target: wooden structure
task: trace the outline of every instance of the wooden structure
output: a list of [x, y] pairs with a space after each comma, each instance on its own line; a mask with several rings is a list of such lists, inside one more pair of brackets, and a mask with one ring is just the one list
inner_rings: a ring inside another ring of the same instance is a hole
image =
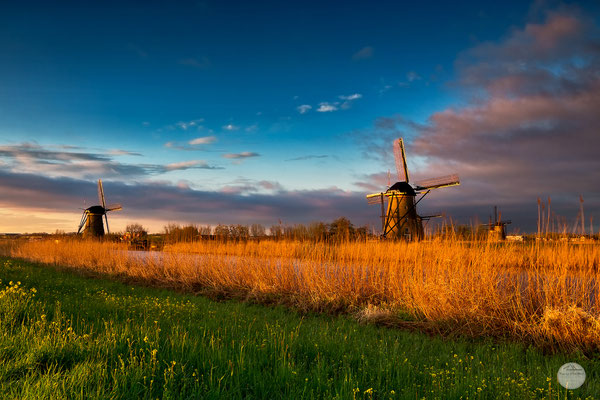
[[459, 185], [460, 181], [457, 175], [444, 176], [419, 182], [413, 185], [409, 181], [409, 174], [407, 166], [403, 139], [399, 138], [395, 141], [393, 146], [397, 172], [399, 181], [392, 185], [384, 192], [370, 194], [366, 196], [369, 204], [381, 204], [382, 237], [387, 238], [411, 241], [420, 240], [424, 237], [423, 221], [440, 215], [420, 216], [417, 212], [417, 205], [431, 190], [446, 187]]
[[113, 211], [118, 211], [122, 209], [122, 206], [118, 204], [111, 205], [107, 207], [105, 202], [105, 198], [101, 178], [98, 181], [98, 198], [101, 205], [97, 205], [86, 208], [83, 213], [78, 229], [77, 234], [82, 233], [83, 237], [89, 238], [90, 237], [103, 237], [105, 233], [104, 227], [104, 223], [106, 223], [106, 232], [110, 233], [108, 224], [107, 213]]

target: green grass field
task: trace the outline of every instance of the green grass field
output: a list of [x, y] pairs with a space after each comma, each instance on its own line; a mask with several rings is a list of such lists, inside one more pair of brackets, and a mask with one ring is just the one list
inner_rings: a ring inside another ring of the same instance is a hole
[[[292, 398], [329, 398], [482, 399], [513, 398], [593, 398], [600, 393], [598, 374], [600, 359], [574, 354], [545, 355], [537, 349], [509, 343], [441, 339], [417, 333], [360, 324], [345, 316], [302, 315], [281, 307], [268, 307], [231, 301], [223, 302], [158, 289], [129, 286], [109, 280], [87, 278], [68, 271], [0, 257], [0, 398], [37, 399], [77, 398], [120, 399], [148, 398]], [[569, 361], [579, 362], [587, 371], [587, 380], [582, 388], [567, 392], [558, 385], [555, 377], [560, 366]]]

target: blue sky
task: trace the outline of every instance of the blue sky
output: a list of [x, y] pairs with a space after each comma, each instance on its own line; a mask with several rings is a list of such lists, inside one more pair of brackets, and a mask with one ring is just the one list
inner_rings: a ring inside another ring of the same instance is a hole
[[[424, 144], [463, 135], [435, 121], [450, 109], [464, 117], [470, 108], [495, 104], [494, 99], [531, 99], [531, 92], [500, 92], [486, 81], [502, 82], [515, 77], [511, 66], [525, 64], [531, 84], [537, 80], [541, 71], [584, 60], [570, 82], [580, 82], [584, 72], [597, 68], [597, 48], [574, 44], [597, 43], [598, 2], [504, 2], [423, 3], [369, 2], [203, 2], [113, 2], [92, 4], [81, 2], [23, 2], [3, 6], [0, 15], [0, 163], [8, 183], [14, 174], [22, 174], [21, 182], [40, 177], [55, 183], [56, 191], [36, 192], [33, 186], [26, 206], [15, 198], [25, 188], [0, 196], [0, 231], [69, 229], [82, 202], [95, 202], [94, 180], [101, 178], [107, 182], [107, 195], [120, 186], [185, 190], [202, 205], [203, 196], [223, 196], [224, 205], [236, 195], [236, 201], [252, 203], [242, 215], [233, 216], [225, 210], [213, 210], [203, 217], [185, 209], [144, 205], [113, 192], [125, 207], [113, 226], [121, 229], [126, 222], [140, 219], [156, 231], [166, 221], [205, 223], [253, 221], [270, 224], [282, 218], [290, 223], [335, 218], [346, 212], [355, 222], [377, 224], [376, 212], [361, 206], [367, 186], [385, 185], [387, 169], [394, 170], [390, 139], [399, 135], [409, 139], [409, 166], [423, 177], [458, 172], [465, 182], [478, 160], [450, 156], [445, 159]], [[483, 185], [440, 191], [431, 207], [449, 210], [466, 221], [497, 203], [516, 212], [535, 203], [536, 196], [565, 197], [564, 212], [571, 219], [568, 196], [574, 189], [539, 186], [539, 175], [530, 174], [531, 184], [537, 194], [524, 190], [522, 203], [500, 195], [489, 198]], [[278, 204], [261, 212], [260, 202], [249, 201], [257, 196], [268, 202], [294, 195], [313, 200], [301, 214]], [[67, 184], [83, 188], [49, 209], [42, 200]], [[557, 99], [566, 94], [555, 89], [557, 81], [564, 78], [560, 73], [539, 83], [538, 88], [548, 88]], [[334, 198], [320, 199], [326, 191], [353, 201], [346, 209], [336, 210]], [[509, 142], [525, 123], [536, 127], [537, 119], [501, 129]], [[546, 45], [551, 46], [536, 57], [512, 57]], [[600, 194], [587, 188], [586, 197], [594, 211]], [[502, 74], [481, 67], [492, 62], [507, 66]], [[582, 172], [592, 186], [597, 177], [588, 164]], [[394, 120], [394, 129], [380, 129], [385, 118]], [[531, 229], [531, 219], [523, 218], [523, 230]], [[473, 176], [472, 182], [486, 183], [485, 177]], [[596, 78], [583, 82], [590, 91]], [[460, 209], [468, 198], [470, 209]], [[473, 70], [487, 74], [485, 80]]]

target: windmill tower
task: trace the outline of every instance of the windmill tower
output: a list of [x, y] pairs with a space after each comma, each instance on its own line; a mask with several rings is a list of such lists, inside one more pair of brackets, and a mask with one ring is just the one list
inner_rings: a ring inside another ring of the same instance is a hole
[[511, 220], [502, 221], [501, 216], [501, 212], [499, 215], [497, 210], [497, 206], [494, 206], [494, 216], [493, 223], [491, 216], [488, 224], [482, 224], [489, 227], [488, 236], [488, 241], [501, 241], [506, 240], [506, 225], [511, 224]]
[[382, 236], [386, 238], [401, 239], [409, 241], [420, 240], [424, 237], [423, 221], [438, 216], [418, 216], [416, 208], [417, 204], [433, 189], [459, 185], [459, 179], [457, 175], [452, 175], [429, 179], [413, 184], [409, 183], [409, 174], [406, 161], [403, 139], [401, 138], [394, 141], [393, 148], [397, 172], [399, 181], [392, 185], [384, 192], [370, 194], [366, 196], [369, 204], [381, 204]]
[[[122, 209], [121, 205], [117, 204], [106, 206], [104, 193], [101, 178], [98, 181], [98, 198], [101, 205], [92, 206], [84, 210], [77, 233], [82, 232], [83, 237], [101, 237], [105, 235], [104, 226], [104, 221], [106, 224], [106, 229], [107, 233], [110, 233], [108, 224], [107, 213], [111, 211], [118, 211]], [[102, 220], [103, 216], [105, 221]]]

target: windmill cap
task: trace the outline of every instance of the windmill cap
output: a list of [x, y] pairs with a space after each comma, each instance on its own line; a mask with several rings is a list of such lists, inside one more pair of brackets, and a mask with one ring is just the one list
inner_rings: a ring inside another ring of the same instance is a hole
[[416, 193], [412, 186], [408, 183], [403, 181], [399, 182], [397, 182], [388, 189], [387, 192], [393, 191], [397, 191], [403, 193], [414, 196], [416, 196]]
[[92, 206], [86, 209], [89, 213], [94, 214], [103, 214], [105, 213], [105, 209], [101, 206], [99, 205], [95, 205], [97, 206]]

